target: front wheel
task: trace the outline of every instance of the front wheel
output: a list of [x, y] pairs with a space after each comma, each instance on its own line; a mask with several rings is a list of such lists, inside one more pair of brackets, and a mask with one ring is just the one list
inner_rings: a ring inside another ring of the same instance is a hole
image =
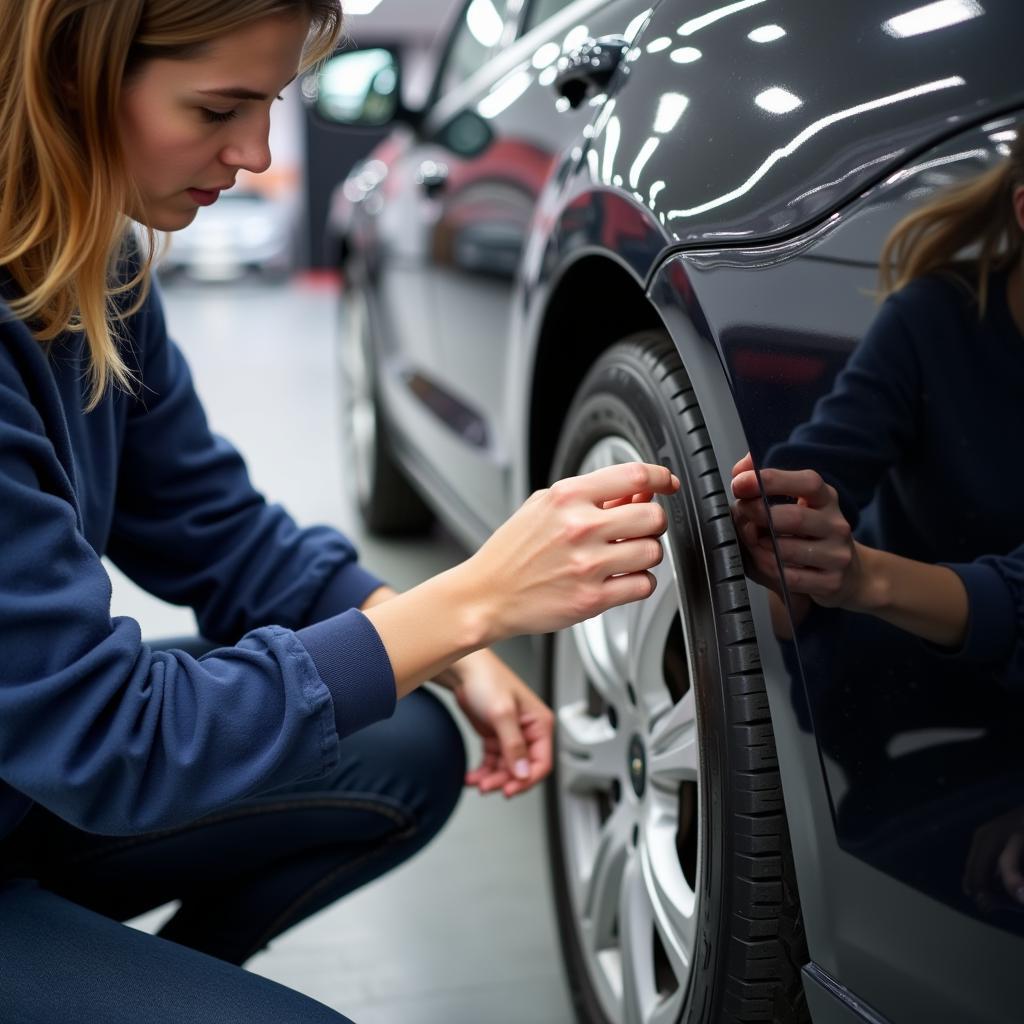
[[665, 464], [681, 478], [682, 489], [664, 502], [669, 521], [655, 594], [645, 601], [616, 608], [553, 636], [548, 659], [549, 696], [557, 718], [555, 771], [548, 789], [549, 836], [562, 945], [579, 1019], [596, 1024], [660, 1024], [774, 1021], [786, 1024], [808, 1021], [798, 969], [807, 961], [770, 717], [739, 552], [726, 495], [696, 397], [670, 338], [650, 332], [631, 337], [606, 352], [585, 378], [567, 418], [555, 460], [556, 479], [631, 460]]

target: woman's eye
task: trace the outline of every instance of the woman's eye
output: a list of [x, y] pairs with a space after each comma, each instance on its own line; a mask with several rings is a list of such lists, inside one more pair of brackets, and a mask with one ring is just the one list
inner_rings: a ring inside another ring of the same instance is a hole
[[221, 123], [226, 122], [236, 117], [238, 113], [236, 109], [224, 112], [215, 111], [205, 108], [200, 108], [201, 114], [206, 121], [213, 123]]

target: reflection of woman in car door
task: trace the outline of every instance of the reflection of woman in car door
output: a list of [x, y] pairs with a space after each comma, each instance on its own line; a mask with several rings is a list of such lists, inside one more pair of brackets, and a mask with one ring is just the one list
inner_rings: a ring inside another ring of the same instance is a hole
[[[882, 284], [888, 296], [867, 335], [809, 421], [767, 453], [759, 473], [768, 505], [762, 499], [749, 454], [733, 468], [734, 514], [751, 575], [771, 588], [776, 624], [784, 636], [794, 623], [802, 661], [812, 666], [807, 685], [828, 688], [809, 695], [822, 748], [846, 769], [850, 791], [840, 805], [840, 822], [851, 834], [865, 836], [933, 793], [946, 771], [960, 778], [992, 769], [965, 742], [904, 752], [893, 738], [925, 727], [987, 727], [986, 757], [1001, 749], [1011, 761], [1018, 742], [1010, 733], [1019, 717], [1014, 689], [1024, 686], [1024, 479], [1019, 471], [1024, 415], [1024, 140], [1018, 139], [1008, 157], [983, 175], [940, 196], [896, 225], [881, 254]], [[779, 561], [790, 600], [790, 619], [782, 606]], [[862, 615], [825, 614], [821, 606]]]
[[[1024, 434], [1024, 139], [1018, 139], [1010, 156], [983, 176], [946, 194], [900, 222], [887, 241], [881, 261], [883, 288], [889, 295], [867, 336], [809, 421], [767, 454], [760, 479], [768, 499], [792, 499], [771, 509], [772, 523], [795, 616], [800, 619], [811, 603], [871, 614], [1017, 682], [1024, 683], [1024, 477], [1015, 471]], [[778, 587], [778, 569], [751, 460], [748, 455], [733, 469], [736, 519], [753, 569], [761, 580]], [[970, 244], [980, 246], [976, 260], [956, 259]]]

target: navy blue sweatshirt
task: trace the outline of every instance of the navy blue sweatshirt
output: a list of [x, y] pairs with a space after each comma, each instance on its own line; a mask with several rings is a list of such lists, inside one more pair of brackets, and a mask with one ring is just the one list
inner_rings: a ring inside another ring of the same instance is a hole
[[[113, 389], [90, 414], [83, 413], [88, 387], [86, 346], [81, 335], [66, 335], [44, 349], [0, 301], [0, 836], [6, 835], [35, 800], [79, 828], [105, 834], [131, 834], [181, 824], [244, 797], [287, 783], [321, 776], [336, 763], [340, 737], [392, 713], [396, 701], [394, 675], [379, 636], [357, 607], [381, 582], [360, 567], [352, 544], [330, 527], [299, 528], [281, 507], [270, 505], [252, 488], [240, 454], [210, 431], [181, 353], [167, 336], [159, 297], [154, 292], [127, 322], [125, 354], [142, 382], [135, 395]], [[201, 659], [150, 650], [132, 618], [110, 618], [111, 581], [99, 559], [105, 554], [139, 585], [164, 600], [193, 607], [202, 634], [226, 646]]]
[[1006, 298], [1007, 273], [991, 275], [986, 313], [979, 319], [977, 304], [965, 288], [947, 276], [917, 279], [885, 301], [865, 338], [811, 418], [765, 458], [766, 465], [795, 469], [814, 468], [837, 489], [843, 510], [862, 543], [916, 560], [947, 564], [960, 575], [967, 589], [970, 613], [967, 636], [958, 658], [999, 674], [1007, 684], [1024, 685], [1024, 478], [1019, 470], [1024, 439], [1024, 339], [1014, 323]]

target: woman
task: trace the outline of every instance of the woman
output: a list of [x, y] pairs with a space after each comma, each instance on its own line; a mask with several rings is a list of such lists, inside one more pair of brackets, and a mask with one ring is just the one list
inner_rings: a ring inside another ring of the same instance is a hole
[[[449, 686], [484, 742], [484, 760], [465, 780], [481, 789], [515, 796], [541, 780], [551, 767], [552, 713], [486, 647], [513, 634], [554, 630], [651, 592], [666, 516], [648, 497], [679, 488], [665, 468], [632, 463], [563, 482], [533, 496], [472, 558], [405, 594], [396, 595], [358, 564], [350, 542], [330, 528], [301, 529], [254, 493], [239, 455], [210, 433], [180, 353], [166, 337], [159, 299], [148, 289], [149, 258], [129, 251], [128, 215], [153, 231], [183, 228], [245, 169], [258, 172], [269, 166], [268, 127], [273, 98], [303, 68], [334, 50], [342, 11], [330, 0], [0, 0], [0, 289], [0, 719], [0, 1004], [5, 1021], [339, 1021], [339, 1015], [236, 967], [284, 929], [411, 855], [442, 827], [463, 783], [464, 757], [458, 732], [439, 702], [416, 687], [431, 677]], [[111, 617], [103, 553], [154, 594], [195, 608], [201, 632], [223, 645], [201, 659], [144, 645], [135, 621]], [[182, 905], [157, 939], [118, 922], [176, 898]]]
[[[882, 292], [888, 296], [868, 334], [810, 420], [767, 454], [760, 476], [766, 497], [791, 501], [773, 506], [770, 513], [795, 618], [802, 621], [812, 603], [868, 614], [956, 654], [963, 662], [996, 672], [1007, 685], [1024, 685], [1024, 533], [1020, 512], [1024, 482], [1014, 471], [1024, 420], [1024, 139], [1019, 136], [1007, 157], [988, 172], [936, 198], [895, 226], [880, 257]], [[733, 469], [734, 514], [754, 575], [781, 591], [766, 509], [749, 454]], [[962, 253], [974, 245], [977, 255], [967, 260]]]

